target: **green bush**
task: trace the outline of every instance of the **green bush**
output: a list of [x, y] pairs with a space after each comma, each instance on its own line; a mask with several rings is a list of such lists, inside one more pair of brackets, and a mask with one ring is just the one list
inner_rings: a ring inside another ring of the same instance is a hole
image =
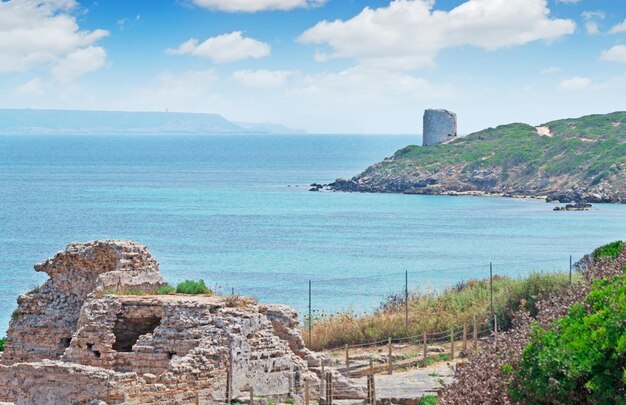
[[420, 400], [419, 405], [436, 405], [438, 404], [438, 400], [436, 396], [430, 395], [424, 395]]
[[176, 293], [176, 288], [170, 285], [166, 285], [159, 287], [157, 290], [157, 294], [162, 295], [167, 295]]
[[206, 286], [203, 280], [194, 281], [196, 280], [185, 280], [177, 285], [176, 292], [183, 294], [190, 294], [194, 295], [201, 294], [212, 294], [212, 291]]
[[4, 347], [6, 339], [7, 338], [1, 338], [0, 341], [0, 352], [4, 351]]
[[523, 403], [534, 404], [590, 403], [597, 404], [626, 404], [626, 330], [624, 326], [626, 318], [626, 275], [615, 279], [599, 281], [595, 283], [585, 301], [586, 305], [578, 304], [571, 307], [567, 316], [556, 321], [546, 329], [536, 324], [533, 328], [530, 342], [522, 354], [520, 365], [514, 377], [510, 390], [511, 397]]
[[616, 241], [598, 248], [592, 254], [594, 258], [609, 257], [615, 259], [622, 253], [624, 246], [624, 242], [620, 241]]

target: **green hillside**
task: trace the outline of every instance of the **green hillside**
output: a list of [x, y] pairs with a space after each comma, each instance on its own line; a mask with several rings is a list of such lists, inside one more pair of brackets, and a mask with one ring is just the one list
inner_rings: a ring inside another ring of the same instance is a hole
[[520, 195], [527, 196], [550, 195], [565, 200], [626, 202], [626, 111], [603, 115], [592, 115], [574, 119], [567, 119], [550, 122], [540, 126], [548, 128], [539, 131], [533, 126], [519, 123], [499, 126], [474, 133], [445, 144], [426, 147], [408, 146], [398, 151], [390, 158], [373, 166], [351, 180], [340, 180], [333, 184], [334, 189], [348, 191], [397, 192], [421, 194], [487, 193]]

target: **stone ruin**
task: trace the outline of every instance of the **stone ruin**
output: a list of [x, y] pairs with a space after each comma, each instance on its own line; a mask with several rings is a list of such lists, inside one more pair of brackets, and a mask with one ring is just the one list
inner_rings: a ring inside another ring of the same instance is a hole
[[[334, 397], [340, 399], [361, 399], [365, 397], [364, 389], [354, 385], [332, 368], [332, 360], [326, 355], [313, 352], [306, 348], [299, 330], [297, 314], [287, 306], [258, 304], [252, 300], [241, 300], [236, 304], [224, 297], [203, 295], [157, 295], [158, 288], [166, 284], [160, 275], [158, 263], [143, 246], [130, 241], [106, 241], [70, 244], [65, 250], [35, 266], [35, 270], [47, 273], [50, 278], [43, 286], [18, 298], [18, 307], [11, 321], [4, 352], [0, 360], [0, 401], [22, 404], [204, 404], [225, 403], [230, 399], [246, 402], [252, 388], [256, 403], [279, 402], [290, 398], [302, 404], [304, 381], [308, 381], [312, 398], [319, 398], [321, 364], [334, 376]], [[110, 291], [144, 290], [146, 295], [124, 295]]]
[[423, 146], [428, 146], [435, 145], [450, 141], [457, 138], [457, 118], [456, 114], [450, 111], [441, 109], [428, 109], [424, 111], [423, 122]]

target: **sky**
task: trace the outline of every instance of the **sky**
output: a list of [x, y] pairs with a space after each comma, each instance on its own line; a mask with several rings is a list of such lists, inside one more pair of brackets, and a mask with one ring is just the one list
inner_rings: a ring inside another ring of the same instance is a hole
[[390, 134], [421, 134], [423, 109], [444, 107], [457, 113], [461, 135], [509, 122], [525, 122], [536, 125], [555, 119], [626, 110], [626, 0], [147, 0], [0, 0], [0, 108], [29, 108], [217, 113], [232, 121], [273, 122], [315, 133]]

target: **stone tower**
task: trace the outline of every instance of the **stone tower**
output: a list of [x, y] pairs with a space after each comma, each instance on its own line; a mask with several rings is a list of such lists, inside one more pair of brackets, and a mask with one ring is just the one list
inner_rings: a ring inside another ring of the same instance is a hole
[[424, 111], [423, 124], [423, 146], [428, 146], [440, 144], [456, 138], [457, 134], [457, 119], [456, 114], [450, 111], [442, 109], [428, 109]]

